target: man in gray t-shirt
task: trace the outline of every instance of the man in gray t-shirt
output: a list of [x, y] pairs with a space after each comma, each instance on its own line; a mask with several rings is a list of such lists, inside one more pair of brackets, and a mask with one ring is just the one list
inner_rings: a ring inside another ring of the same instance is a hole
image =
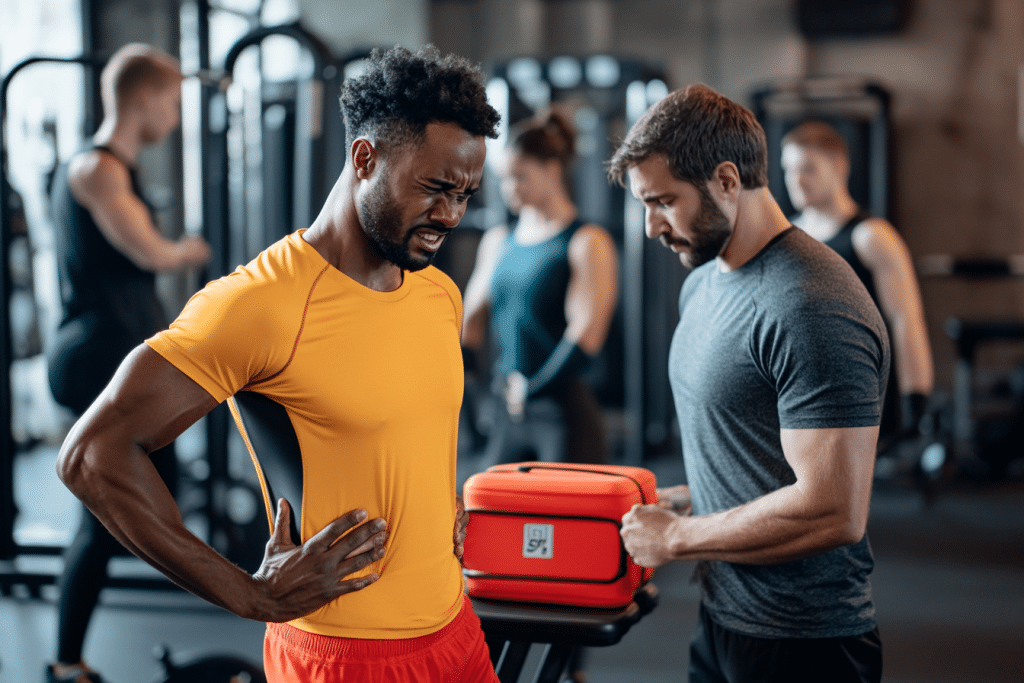
[[749, 111], [703, 86], [691, 86], [660, 101], [635, 125], [611, 161], [610, 174], [645, 204], [647, 236], [658, 239], [692, 269], [680, 297], [680, 322], [672, 342], [668, 369], [680, 423], [688, 485], [659, 490], [660, 505], [636, 506], [623, 517], [622, 537], [629, 553], [642, 566], [657, 566], [676, 559], [697, 560], [702, 596], [700, 624], [689, 649], [691, 682], [800, 681], [880, 681], [881, 653], [868, 577], [873, 564], [866, 533], [876, 443], [890, 355], [883, 321], [862, 284], [842, 258], [789, 224], [766, 187], [766, 152], [763, 132]]

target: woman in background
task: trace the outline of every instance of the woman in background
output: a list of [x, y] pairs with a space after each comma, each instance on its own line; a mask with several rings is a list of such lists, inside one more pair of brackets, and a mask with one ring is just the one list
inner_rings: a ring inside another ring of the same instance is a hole
[[500, 225], [487, 231], [479, 244], [476, 264], [464, 296], [463, 346], [476, 351], [483, 345], [489, 323], [496, 345], [491, 387], [506, 410], [500, 412], [486, 444], [484, 465], [533, 459], [585, 463], [605, 462], [608, 458], [600, 409], [592, 391], [581, 376], [604, 345], [615, 308], [617, 293], [617, 256], [612, 238], [602, 226], [580, 220], [566, 183], [567, 171], [575, 155], [575, 131], [562, 115], [550, 109], [511, 130], [511, 142], [500, 162], [503, 198], [517, 219], [511, 226]]

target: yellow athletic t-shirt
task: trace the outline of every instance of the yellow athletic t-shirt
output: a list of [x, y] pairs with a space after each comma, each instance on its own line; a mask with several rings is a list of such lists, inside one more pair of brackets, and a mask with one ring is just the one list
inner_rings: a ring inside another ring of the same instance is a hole
[[389, 523], [385, 557], [351, 576], [377, 572], [381, 579], [361, 591], [345, 595], [291, 625], [317, 634], [372, 639], [414, 638], [437, 631], [456, 617], [463, 604], [462, 572], [453, 549], [458, 419], [463, 390], [463, 368], [460, 344], [462, 305], [457, 286], [436, 267], [406, 273], [399, 289], [382, 293], [363, 286], [333, 267], [301, 237], [301, 230], [272, 245], [252, 262], [211, 283], [192, 298], [172, 326], [146, 342], [221, 402], [242, 389], [262, 394], [285, 406], [300, 445], [303, 470], [300, 533], [304, 542], [342, 514], [359, 507]]

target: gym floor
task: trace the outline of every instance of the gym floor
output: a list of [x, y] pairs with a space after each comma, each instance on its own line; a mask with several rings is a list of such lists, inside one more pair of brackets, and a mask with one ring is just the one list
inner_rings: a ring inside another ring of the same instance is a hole
[[[925, 508], [921, 494], [901, 482], [881, 482], [876, 486], [869, 531], [876, 559], [873, 583], [879, 623], [885, 649], [885, 681], [893, 683], [1010, 683], [1024, 680], [1024, 483], [952, 484], [941, 490], [933, 506]], [[259, 662], [263, 625], [238, 619], [180, 591], [106, 590], [94, 619], [86, 645], [86, 657], [113, 683], [146, 683], [160, 680], [161, 668], [153, 656], [154, 648], [165, 643], [178, 663], [214, 653], [234, 655]], [[589, 668], [591, 683], [662, 683], [685, 680], [688, 637], [694, 625], [699, 594], [689, 580], [692, 564], [680, 563], [658, 570], [654, 580], [660, 591], [660, 605], [613, 647], [592, 650]], [[41, 600], [17, 589], [11, 597], [0, 598], [0, 683], [41, 682], [43, 666], [53, 653], [56, 618], [54, 587], [44, 587]], [[19, 500], [23, 523], [43, 528], [71, 529], [77, 505], [53, 474], [54, 450], [39, 449], [19, 458], [17, 476], [34, 494], [31, 501]], [[663, 485], [680, 481], [681, 463], [674, 457], [648, 463]], [[145, 574], [150, 570], [135, 559], [115, 560], [114, 573]], [[18, 558], [19, 566], [59, 568], [59, 558]], [[472, 459], [464, 459], [459, 469], [464, 475], [474, 470]], [[522, 678], [539, 655], [535, 646]]]

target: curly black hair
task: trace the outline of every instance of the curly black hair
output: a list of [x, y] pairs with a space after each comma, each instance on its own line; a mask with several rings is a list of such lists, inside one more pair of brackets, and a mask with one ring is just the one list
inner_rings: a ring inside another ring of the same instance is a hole
[[471, 134], [496, 138], [500, 115], [487, 101], [482, 73], [479, 68], [463, 58], [455, 55], [442, 56], [433, 46], [427, 45], [414, 53], [400, 45], [386, 51], [374, 49], [369, 59], [367, 70], [359, 76], [345, 81], [340, 97], [348, 148], [358, 136], [373, 135], [379, 148], [386, 150], [421, 141], [428, 123], [455, 123]]

